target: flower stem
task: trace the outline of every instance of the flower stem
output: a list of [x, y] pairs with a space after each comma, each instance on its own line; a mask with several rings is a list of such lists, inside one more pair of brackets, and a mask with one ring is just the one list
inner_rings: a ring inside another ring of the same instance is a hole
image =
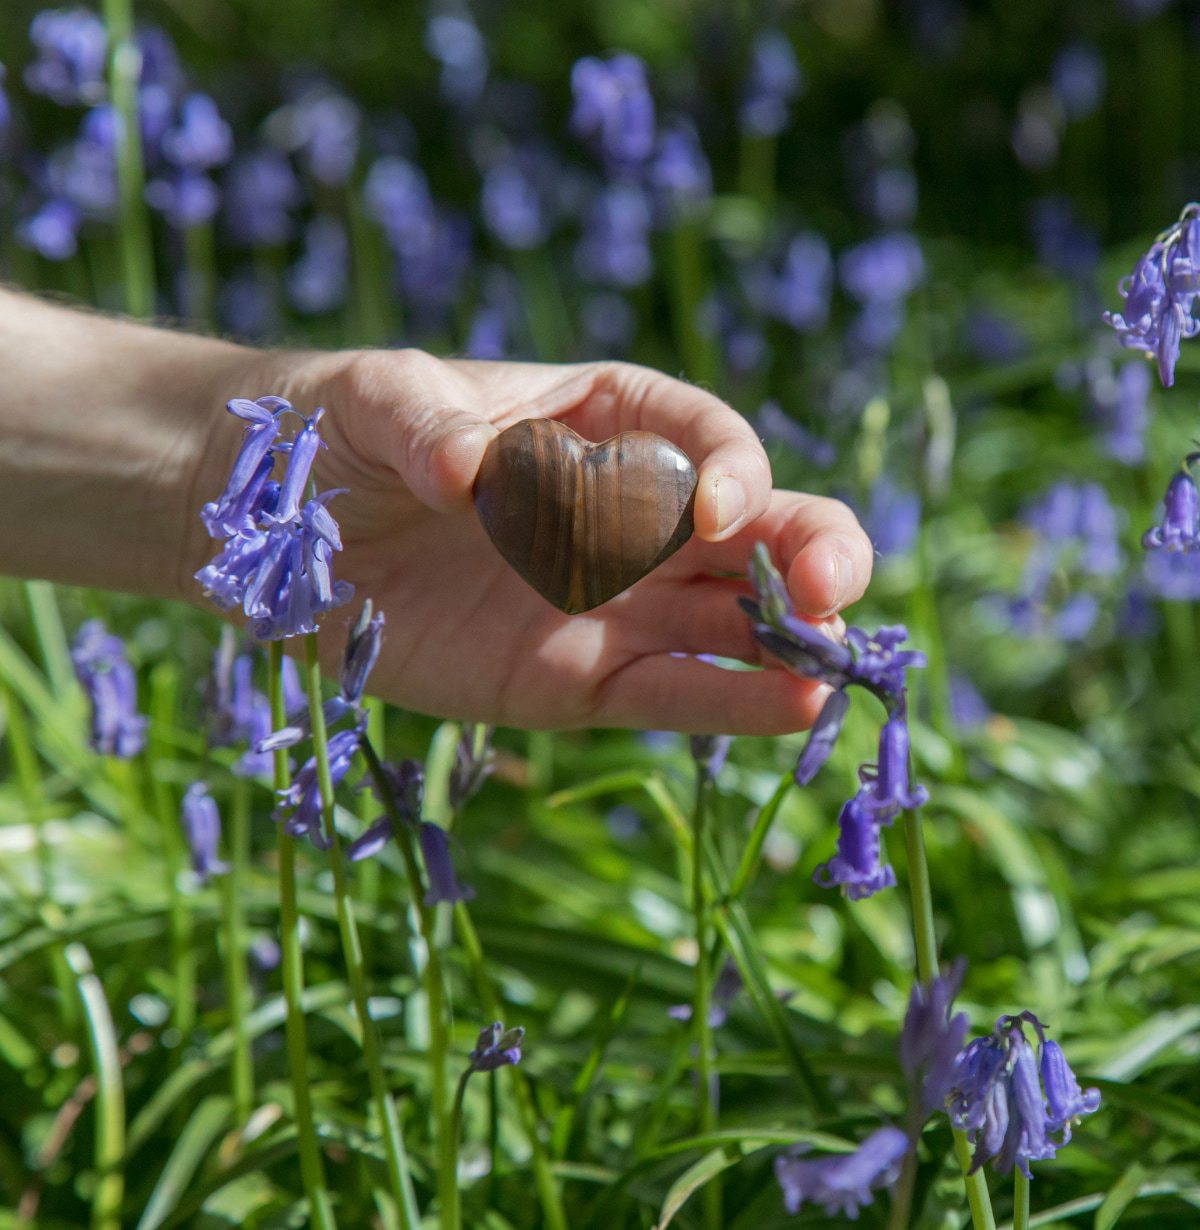
[[1014, 1172], [1015, 1180], [1013, 1230], [1028, 1230], [1030, 1215], [1030, 1181], [1017, 1167]]
[[[325, 1181], [313, 1119], [307, 1072], [307, 1044], [302, 998], [304, 988], [303, 959], [300, 945], [296, 893], [294, 839], [281, 831], [279, 836], [280, 932], [283, 989], [287, 1006], [286, 1038], [297, 1131], [302, 1182], [309, 1202], [312, 1222], [316, 1230], [336, 1230], [336, 1222]], [[274, 731], [286, 726], [281, 679], [282, 649], [280, 641], [271, 641], [268, 647], [268, 685]], [[280, 748], [274, 752], [274, 784], [277, 792], [288, 786], [287, 752]]]
[[[712, 1034], [709, 1018], [711, 987], [708, 936], [709, 927], [708, 906], [703, 874], [703, 856], [706, 814], [706, 778], [704, 768], [698, 764], [692, 827], [693, 839], [691, 876], [691, 891], [697, 949], [692, 1021], [698, 1048], [698, 1134], [708, 1136], [717, 1129], [717, 1109], [713, 1095]], [[720, 1230], [722, 1217], [721, 1190], [717, 1179], [713, 1178], [703, 1187], [704, 1221], [708, 1230]]]
[[141, 58], [134, 39], [133, 0], [104, 0], [103, 6], [110, 46], [110, 96], [118, 121], [115, 137], [119, 208], [119, 233], [124, 289], [125, 310], [133, 316], [146, 317], [152, 314], [155, 300], [155, 279], [149, 222], [143, 195], [144, 177], [138, 104], [138, 92]]
[[244, 778], [234, 778], [229, 837], [230, 870], [224, 878], [224, 906], [226, 918], [226, 993], [234, 1042], [231, 1066], [231, 1089], [234, 1105], [235, 1123], [240, 1127], [244, 1126], [254, 1108], [254, 1077], [250, 1038], [246, 1023], [249, 1000], [245, 963], [247, 946], [244, 906], [246, 873], [250, 859], [249, 825], [250, 799], [249, 783]]
[[[930, 985], [938, 973], [937, 944], [934, 926], [931, 890], [921, 816], [918, 810], [905, 810], [904, 821], [918, 978]], [[974, 1230], [995, 1230], [995, 1222], [985, 1178], [981, 1170], [971, 1173], [971, 1153], [965, 1131], [952, 1128], [956, 1155], [963, 1173]]]
[[887, 1226], [887, 1230], [908, 1230], [911, 1217], [911, 1211], [918, 1161], [915, 1140], [904, 1157], [900, 1176], [892, 1200]]
[[353, 904], [348, 888], [344, 858], [334, 821], [334, 789], [329, 765], [316, 634], [308, 634], [305, 639], [306, 681], [314, 750], [326, 837], [329, 841], [329, 859], [334, 882], [335, 903], [348, 975], [361, 1035], [361, 1044], [372, 1096], [379, 1115], [387, 1170], [393, 1197], [406, 1230], [417, 1230], [419, 1219], [398, 1116], [383, 1073], [378, 1035], [370, 1015], [366, 972]]

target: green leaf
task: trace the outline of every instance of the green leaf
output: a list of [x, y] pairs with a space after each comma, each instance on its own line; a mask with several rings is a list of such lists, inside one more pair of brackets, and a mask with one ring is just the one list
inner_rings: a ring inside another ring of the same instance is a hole
[[1081, 1084], [1093, 1084], [1100, 1088], [1103, 1100], [1142, 1114], [1153, 1120], [1163, 1129], [1200, 1141], [1200, 1109], [1190, 1102], [1174, 1095], [1157, 1092], [1138, 1084], [1126, 1084], [1108, 1080], [1083, 1078]]
[[715, 1149], [688, 1168], [671, 1186], [664, 1201], [656, 1230], [666, 1230], [672, 1219], [694, 1191], [740, 1160], [741, 1154], [739, 1149], [728, 1147]]
[[1136, 1197], [1147, 1172], [1141, 1163], [1134, 1161], [1108, 1192], [1096, 1213], [1094, 1221], [1094, 1230], [1111, 1230], [1127, 1207]]
[[157, 1230], [174, 1209], [216, 1138], [229, 1120], [232, 1104], [231, 1098], [225, 1095], [211, 1095], [202, 1101], [183, 1128], [137, 1224], [137, 1230]]

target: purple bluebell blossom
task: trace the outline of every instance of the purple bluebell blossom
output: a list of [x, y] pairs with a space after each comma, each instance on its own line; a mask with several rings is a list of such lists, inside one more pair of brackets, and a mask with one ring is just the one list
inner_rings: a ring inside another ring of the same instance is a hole
[[495, 769], [496, 753], [490, 742], [494, 727], [464, 724], [456, 749], [455, 762], [451, 769], [448, 784], [448, 793], [451, 809], [456, 812], [475, 796]]
[[61, 106], [96, 103], [104, 98], [108, 43], [104, 23], [96, 14], [82, 7], [69, 9], [43, 10], [34, 17], [28, 31], [38, 57], [24, 69], [25, 85], [34, 93], [45, 95]]
[[163, 134], [162, 148], [165, 158], [175, 166], [195, 171], [207, 170], [226, 164], [234, 153], [233, 131], [221, 116], [216, 104], [211, 97], [202, 93], [192, 93], [181, 104], [178, 123]]
[[285, 284], [290, 301], [297, 311], [306, 315], [321, 315], [335, 310], [344, 304], [349, 273], [350, 246], [344, 226], [337, 218], [327, 215], [318, 215], [306, 225], [304, 239], [305, 249], [300, 257], [287, 271]]
[[788, 1213], [795, 1215], [806, 1202], [821, 1205], [828, 1216], [843, 1215], [851, 1219], [857, 1219], [860, 1208], [873, 1202], [873, 1191], [891, 1185], [899, 1176], [901, 1162], [910, 1147], [907, 1135], [897, 1127], [883, 1126], [866, 1138], [854, 1152], [811, 1159], [785, 1155], [776, 1156], [774, 1167]]
[[[912, 1091], [910, 1100], [915, 1105], [919, 1097], [926, 1111], [942, 1111], [953, 1086], [958, 1056], [970, 1024], [965, 1012], [951, 1016], [953, 1001], [961, 987], [966, 965], [965, 959], [960, 958], [943, 977], [935, 977], [931, 983], [917, 982], [913, 985], [905, 1018], [899, 1039], [899, 1062]], [[923, 1122], [925, 1115], [918, 1115], [918, 1122]]]
[[894, 868], [881, 862], [882, 847], [880, 835], [881, 824], [890, 824], [892, 817], [880, 820], [873, 806], [869, 789], [865, 788], [844, 804], [838, 816], [839, 833], [836, 853], [828, 862], [819, 866], [814, 873], [813, 880], [821, 887], [841, 887], [849, 900], [860, 900], [897, 883]]
[[537, 185], [516, 160], [496, 161], [484, 174], [481, 201], [481, 211], [488, 230], [501, 245], [512, 250], [526, 250], [539, 246], [546, 237], [546, 221]]
[[422, 822], [418, 830], [418, 839], [429, 886], [424, 897], [424, 905], [430, 906], [442, 903], [453, 905], [460, 901], [468, 901], [474, 898], [476, 892], [470, 885], [462, 885], [458, 882], [450, 856], [447, 831], [432, 822]]
[[460, 214], [436, 210], [432, 218], [427, 245], [399, 253], [398, 270], [401, 288], [423, 327], [437, 327], [456, 304], [462, 280], [470, 266], [472, 257], [472, 236], [469, 221]]
[[[414, 828], [419, 825], [424, 786], [424, 769], [420, 761], [404, 760], [398, 766], [385, 762], [380, 767], [389, 798], [380, 797], [380, 783], [372, 776], [369, 786], [384, 805], [393, 804], [401, 820], [407, 827]], [[386, 814], [377, 820], [347, 847], [347, 856], [350, 861], [357, 861], [377, 855], [388, 841], [397, 836], [390, 816]]]
[[297, 156], [302, 168], [319, 183], [327, 187], [341, 188], [349, 181], [357, 161], [359, 146], [360, 115], [357, 106], [346, 96], [324, 85], [316, 85], [307, 89], [297, 98], [277, 110], [266, 120], [265, 133], [272, 143]]
[[1200, 602], [1200, 552], [1186, 552], [1149, 551], [1143, 562], [1142, 579], [1148, 592], [1159, 598], [1170, 601]]
[[79, 211], [69, 202], [60, 198], [51, 198], [43, 203], [35, 213], [19, 222], [15, 230], [16, 241], [22, 247], [36, 252], [46, 259], [57, 262], [68, 260], [76, 253], [78, 245], [78, 234], [82, 221]]
[[1048, 1038], [1042, 1044], [1040, 1071], [1048, 1106], [1048, 1131], [1063, 1133], [1062, 1144], [1070, 1142], [1072, 1125], [1080, 1122], [1083, 1116], [1093, 1113], [1099, 1108], [1100, 1092], [1096, 1087], [1084, 1091], [1067, 1063], [1059, 1044]]
[[842, 728], [850, 703], [849, 695], [843, 690], [835, 690], [827, 698], [810, 732], [795, 769], [796, 785], [805, 786], [809, 784], [830, 755]]
[[629, 289], [642, 284], [652, 275], [654, 265], [649, 246], [651, 215], [649, 205], [642, 189], [634, 184], [614, 184], [598, 193], [589, 213], [585, 230], [576, 250], [576, 262], [582, 276], [591, 281]]
[[1086, 119], [1095, 112], [1103, 100], [1106, 87], [1106, 70], [1103, 56], [1096, 47], [1088, 43], [1075, 43], [1067, 46], [1057, 55], [1051, 67], [1050, 86], [1055, 100], [1068, 120], [1076, 121]]
[[216, 803], [211, 797], [207, 783], [198, 781], [190, 784], [182, 797], [180, 823], [191, 857], [193, 871], [202, 884], [212, 875], [222, 875], [230, 870], [229, 864], [218, 858], [218, 848], [221, 834], [220, 817]]
[[267, 480], [273, 466], [274, 445], [280, 431], [279, 420], [281, 414], [291, 410], [290, 404], [280, 398], [270, 396], [254, 400], [235, 398], [227, 403], [227, 411], [246, 423], [241, 446], [225, 489], [217, 500], [204, 505], [200, 516], [211, 538], [234, 534], [252, 525], [264, 509], [274, 510], [279, 488], [269, 492]]
[[172, 177], [152, 180], [145, 187], [145, 199], [152, 208], [161, 213], [170, 225], [180, 230], [207, 225], [218, 213], [221, 197], [219, 187], [206, 173], [185, 169]]
[[1168, 485], [1164, 500], [1164, 510], [1160, 524], [1145, 532], [1141, 545], [1147, 550], [1161, 550], [1186, 553], [1200, 550], [1200, 500], [1195, 483], [1185, 469], [1174, 475]]
[[853, 626], [847, 630], [847, 642], [853, 651], [854, 661], [851, 677], [852, 681], [879, 689], [893, 698], [903, 696], [905, 671], [910, 668], [924, 669], [927, 657], [920, 651], [900, 649], [901, 645], [909, 636], [905, 625], [881, 626], [873, 636]]
[[1195, 336], [1200, 330], [1200, 322], [1191, 313], [1200, 286], [1200, 206], [1189, 204], [1183, 211], [1178, 222], [1159, 235], [1146, 254], [1140, 258], [1131, 274], [1117, 283], [1122, 302], [1121, 313], [1104, 312], [1104, 321], [1114, 328], [1122, 345], [1155, 356], [1160, 382], [1166, 387], [1171, 387], [1182, 340]]
[[485, 360], [500, 360], [506, 358], [508, 330], [504, 312], [498, 307], [485, 305], [478, 308], [472, 317], [464, 347], [464, 353], [467, 358]]
[[112, 216], [117, 200], [116, 171], [116, 127], [119, 121], [111, 107], [104, 105], [92, 108], [82, 118], [77, 137], [74, 141], [54, 152], [47, 163], [45, 180], [51, 196], [67, 200], [85, 216], [107, 221]]
[[465, 108], [474, 104], [480, 97], [486, 84], [489, 66], [485, 42], [477, 26], [465, 16], [446, 13], [431, 17], [425, 32], [425, 47], [442, 66], [439, 88], [442, 98], [452, 105]]
[[147, 719], [137, 713], [137, 693], [136, 676], [125, 655], [124, 646], [120, 638], [107, 632], [102, 619], [91, 619], [81, 625], [71, 645], [70, 654], [75, 673], [88, 698], [90, 709], [90, 745], [98, 753], [128, 760], [144, 748]]
[[470, 1072], [493, 1071], [503, 1066], [516, 1066], [522, 1057], [521, 1049], [525, 1030], [521, 1027], [515, 1027], [506, 1031], [501, 1021], [481, 1029], [474, 1049], [468, 1055]]
[[919, 536], [921, 520], [921, 499], [915, 491], [899, 489], [887, 475], [881, 475], [871, 486], [867, 508], [862, 518], [863, 527], [879, 555], [885, 557], [907, 553], [915, 544]]
[[696, 764], [698, 773], [707, 781], [712, 781], [718, 776], [725, 763], [732, 741], [732, 736], [722, 735], [692, 735], [689, 739], [689, 749]]
[[383, 612], [374, 613], [369, 598], [363, 605], [358, 618], [349, 633], [340, 666], [338, 678], [342, 698], [351, 706], [360, 706], [367, 679], [377, 660], [381, 646], [385, 617]]
[[863, 242], [843, 253], [838, 262], [839, 275], [844, 289], [861, 304], [894, 303], [905, 298], [914, 291], [925, 277], [925, 264], [919, 243], [914, 236], [906, 232], [891, 232]]
[[782, 443], [821, 470], [830, 468], [836, 460], [836, 450], [833, 444], [805, 428], [784, 412], [777, 402], [769, 400], [762, 404], [752, 421], [759, 436], [766, 441]]
[[287, 242], [294, 231], [290, 213], [300, 202], [299, 184], [286, 155], [274, 149], [263, 149], [238, 157], [230, 166], [225, 178], [225, 207], [230, 233], [236, 243], [246, 247], [277, 247]]
[[374, 162], [363, 184], [363, 198], [366, 211], [382, 228], [389, 244], [400, 258], [417, 253], [431, 243], [436, 225], [436, 209], [423, 171], [413, 163], [394, 155], [385, 155]]
[[752, 137], [767, 138], [778, 136], [788, 126], [788, 107], [799, 95], [803, 87], [803, 77], [790, 41], [781, 31], [768, 29], [760, 32], [753, 42], [750, 65], [739, 110], [739, 120], [742, 130]]
[[[306, 761], [287, 788], [278, 792], [278, 804], [273, 818], [283, 821], [284, 831], [292, 836], [307, 836], [317, 848], [328, 849], [332, 841], [322, 830], [322, 805], [317, 774], [317, 764], [315, 755]], [[332, 784], [335, 789], [345, 776], [358, 750], [362, 731], [360, 726], [333, 734], [327, 741], [327, 753]]]
[[646, 76], [645, 65], [636, 55], [620, 53], [605, 61], [594, 57], [584, 57], [572, 67], [571, 84], [574, 102], [570, 125], [576, 136], [595, 142], [604, 158], [616, 168], [627, 168], [644, 162], [652, 153], [655, 133], [655, 111]]
[[804, 334], [816, 333], [825, 327], [828, 319], [833, 281], [834, 265], [828, 244], [822, 236], [813, 232], [805, 232], [796, 236], [790, 243], [779, 274], [774, 283], [772, 312], [798, 332]]
[[1069, 644], [1085, 640], [1099, 616], [1100, 610], [1099, 600], [1093, 594], [1084, 592], [1072, 595], [1050, 616], [1049, 631], [1054, 638]]
[[909, 784], [909, 756], [910, 738], [902, 706], [894, 712], [883, 725], [880, 731], [877, 762], [875, 766], [864, 766], [859, 770], [860, 778], [866, 789], [860, 793], [862, 805], [882, 822], [886, 816], [888, 822], [901, 811], [919, 808], [928, 801], [928, 791], [918, 783]]
[[1111, 364], [1106, 358], [1098, 357], [1085, 364], [1083, 375], [1086, 382], [1088, 410], [1101, 429], [1100, 446], [1105, 453], [1127, 466], [1141, 465], [1145, 458], [1145, 434], [1150, 418], [1149, 395], [1151, 384], [1150, 370], [1145, 362], [1134, 360], [1123, 363], [1115, 375]]
[[983, 726], [992, 715], [992, 710], [972, 681], [967, 675], [959, 671], [952, 671], [949, 679], [948, 694], [950, 715], [955, 725], [961, 730], [970, 730]]
[[694, 127], [690, 122], [678, 121], [663, 129], [659, 135], [653, 160], [648, 169], [648, 178], [652, 187], [665, 203], [670, 218], [686, 218], [694, 215], [706, 205], [712, 194], [712, 180], [711, 169]]

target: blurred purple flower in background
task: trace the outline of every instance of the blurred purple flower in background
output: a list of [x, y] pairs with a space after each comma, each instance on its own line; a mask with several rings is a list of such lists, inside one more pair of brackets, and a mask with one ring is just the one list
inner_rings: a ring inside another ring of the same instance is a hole
[[481, 211], [488, 230], [501, 245], [512, 250], [524, 250], [536, 247], [546, 238], [545, 218], [536, 184], [514, 158], [494, 162], [484, 173], [481, 201]]
[[878, 555], [885, 557], [907, 553], [914, 545], [919, 537], [921, 521], [921, 498], [915, 491], [899, 489], [889, 477], [882, 475], [871, 485], [867, 507], [860, 520]]
[[980, 362], [996, 364], [1006, 364], [1018, 361], [1026, 357], [1029, 351], [1029, 340], [1017, 324], [1001, 313], [984, 307], [979, 307], [967, 312], [964, 326], [967, 345]]
[[[424, 770], [422, 762], [406, 759], [396, 766], [385, 761], [381, 766], [390, 798], [379, 800], [386, 805], [389, 801], [394, 805], [402, 822], [411, 828], [419, 824], [424, 788]], [[346, 847], [349, 861], [357, 861], [377, 855], [388, 841], [397, 836], [390, 816], [386, 812]], [[372, 777], [371, 789], [378, 797], [380, 784]]]
[[960, 671], [951, 671], [949, 679], [948, 696], [951, 719], [960, 730], [966, 731], [982, 727], [992, 715], [991, 708], [968, 676]]
[[163, 134], [162, 149], [164, 157], [177, 167], [193, 169], [209, 169], [226, 164], [233, 155], [234, 149], [232, 130], [222, 118], [214, 101], [204, 93], [192, 93], [181, 104], [178, 123]]
[[349, 271], [350, 250], [348, 237], [340, 220], [330, 215], [318, 215], [307, 224], [304, 235], [304, 250], [301, 256], [286, 272], [285, 283], [289, 300], [298, 312], [307, 315], [316, 315], [330, 312], [341, 306], [345, 300]]
[[[711, 1029], [720, 1028], [727, 1020], [730, 1006], [744, 985], [735, 962], [727, 956], [711, 989], [708, 1023]], [[667, 1015], [672, 1019], [683, 1022], [691, 1021], [693, 1010], [692, 1004], [679, 1004], [670, 1006], [667, 1010]]]
[[115, 153], [117, 117], [108, 105], [91, 108], [82, 118], [76, 140], [55, 151], [47, 161], [45, 174], [46, 186], [51, 196], [67, 200], [84, 216], [108, 221], [112, 216], [117, 202], [116, 161]]
[[504, 314], [501, 308], [485, 305], [477, 309], [472, 317], [464, 347], [466, 357], [474, 359], [499, 360], [506, 358], [508, 332]]
[[707, 204], [712, 194], [712, 180], [711, 169], [693, 125], [688, 121], [677, 121], [660, 131], [654, 157], [647, 170], [648, 180], [670, 218], [685, 218], [694, 215]]
[[781, 30], [766, 29], [757, 35], [752, 46], [750, 63], [739, 110], [739, 121], [742, 131], [753, 137], [766, 138], [778, 136], [789, 124], [789, 105], [801, 94], [804, 82], [791, 42]]
[[423, 171], [413, 163], [396, 155], [385, 155], [374, 162], [363, 184], [363, 199], [367, 212], [383, 229], [390, 246], [401, 258], [430, 244], [436, 224], [436, 209]]
[[235, 337], [253, 340], [272, 334], [278, 329], [278, 295], [275, 281], [269, 272], [252, 265], [245, 265], [235, 271], [217, 293], [217, 316]]
[[919, 194], [917, 180], [910, 164], [916, 141], [907, 113], [894, 99], [882, 98], [872, 104], [863, 122], [849, 131], [844, 142], [844, 153], [856, 203], [869, 218], [886, 227], [902, 227], [911, 223], [917, 212]]
[[487, 82], [489, 64], [485, 42], [476, 25], [464, 15], [442, 14], [431, 18], [426, 28], [424, 41], [426, 49], [442, 66], [439, 88], [443, 100], [452, 105], [465, 108], [475, 103], [481, 95]]
[[296, 156], [304, 170], [322, 185], [335, 188], [344, 186], [350, 179], [358, 157], [360, 118], [359, 109], [348, 97], [323, 83], [307, 86], [295, 100], [287, 103], [269, 116], [264, 126], [264, 133], [272, 144]]
[[287, 157], [277, 150], [265, 148], [238, 157], [231, 164], [225, 178], [225, 207], [231, 235], [235, 242], [246, 247], [277, 247], [287, 242], [294, 231], [290, 213], [300, 202], [301, 196], [298, 182]]
[[781, 1187], [787, 1212], [794, 1216], [806, 1201], [821, 1205], [827, 1216], [843, 1215], [851, 1219], [857, 1219], [860, 1207], [873, 1203], [873, 1190], [889, 1186], [899, 1177], [900, 1164], [909, 1147], [907, 1135], [896, 1127], [882, 1126], [866, 1138], [854, 1152], [809, 1160], [793, 1155], [779, 1155], [774, 1162], [775, 1175]]
[[218, 853], [221, 831], [220, 818], [216, 803], [211, 797], [207, 783], [199, 781], [190, 784], [181, 800], [180, 825], [191, 856], [193, 871], [200, 882], [204, 884], [211, 875], [225, 875], [231, 867], [219, 858]]
[[612, 292], [597, 292], [584, 297], [580, 311], [581, 321], [585, 334], [595, 350], [605, 357], [615, 357], [623, 354], [632, 340], [637, 328], [637, 316], [634, 308], [621, 296]]
[[802, 334], [816, 333], [824, 328], [828, 320], [833, 282], [834, 265], [828, 244], [822, 236], [813, 232], [804, 232], [794, 237], [789, 244], [780, 272], [774, 283], [772, 309], [774, 314]]
[[137, 713], [137, 686], [134, 671], [127, 659], [121, 639], [109, 633], [101, 619], [91, 619], [82, 624], [71, 644], [70, 655], [76, 676], [88, 698], [90, 709], [90, 746], [98, 753], [128, 760], [144, 748], [147, 719]]
[[54, 198], [43, 203], [36, 213], [20, 221], [15, 230], [15, 239], [20, 246], [37, 252], [46, 259], [52, 261], [65, 261], [77, 252], [77, 237], [82, 220], [78, 211], [71, 203], [60, 199]]
[[965, 958], [959, 958], [943, 977], [935, 977], [930, 985], [918, 980], [911, 989], [907, 1011], [899, 1038], [899, 1061], [910, 1088], [910, 1110], [917, 1125], [928, 1117], [916, 1110], [919, 1102], [926, 1112], [943, 1110], [953, 1087], [957, 1058], [970, 1025], [966, 1013], [952, 1014], [953, 1001], [961, 987], [966, 968]]
[[1041, 198], [1034, 203], [1031, 215], [1031, 225], [1038, 260], [1050, 272], [1078, 281], [1086, 279], [1093, 273], [1100, 259], [1099, 235], [1091, 228], [1077, 221], [1070, 200], [1060, 194]]
[[649, 279], [654, 268], [649, 246], [651, 215], [646, 197], [641, 188], [631, 184], [616, 184], [602, 190], [597, 196], [588, 215], [585, 229], [576, 250], [576, 261], [582, 276], [591, 281], [626, 288], [640, 285]]
[[1161, 522], [1143, 535], [1142, 546], [1149, 551], [1160, 549], [1170, 552], [1193, 552], [1200, 549], [1200, 495], [1186, 468], [1175, 474], [1168, 483]]
[[156, 179], [147, 183], [144, 196], [148, 204], [162, 214], [170, 225], [181, 230], [208, 224], [216, 215], [220, 206], [221, 195], [218, 186], [206, 173], [184, 169], [169, 179]]
[[426, 907], [443, 903], [453, 905], [461, 901], [471, 901], [475, 895], [475, 888], [458, 882], [450, 856], [447, 831], [432, 822], [421, 822], [418, 831], [418, 839], [429, 885], [423, 899]]
[[588, 56], [576, 62], [571, 71], [571, 85], [574, 103], [569, 125], [575, 135], [596, 145], [602, 157], [614, 170], [623, 171], [635, 167], [651, 156], [655, 137], [655, 108], [646, 77], [645, 65], [636, 55], [620, 53], [604, 60]]
[[105, 74], [107, 57], [107, 34], [102, 20], [94, 13], [82, 7], [68, 9], [44, 10], [34, 17], [29, 30], [29, 37], [36, 51], [36, 59], [24, 69], [24, 82], [32, 92], [46, 96], [62, 106], [97, 103], [106, 96]]
[[762, 404], [752, 421], [756, 431], [764, 441], [783, 444], [821, 470], [830, 468], [836, 460], [836, 451], [833, 444], [810, 431], [784, 412], [777, 402], [769, 400]]
[[1073, 121], [1086, 119], [1098, 109], [1103, 100], [1106, 86], [1106, 70], [1103, 57], [1096, 47], [1088, 43], [1074, 43], [1064, 48], [1055, 59], [1051, 68], [1050, 81], [1052, 94], [1067, 119]]
[[925, 265], [920, 246], [914, 236], [906, 232], [891, 232], [863, 242], [842, 253], [837, 264], [843, 289], [861, 305], [861, 311], [852, 323], [847, 338], [852, 349], [874, 354], [887, 351], [904, 323], [906, 312], [904, 301], [925, 278]]

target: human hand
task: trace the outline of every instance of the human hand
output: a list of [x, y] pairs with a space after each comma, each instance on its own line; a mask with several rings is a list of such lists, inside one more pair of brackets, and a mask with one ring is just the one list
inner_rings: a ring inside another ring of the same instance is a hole
[[[383, 648], [371, 688], [390, 701], [427, 713], [529, 728], [624, 726], [702, 733], [769, 734], [805, 728], [818, 713], [825, 689], [780, 671], [730, 672], [685, 655], [708, 653], [761, 663], [760, 651], [735, 600], [747, 583], [714, 573], [744, 573], [755, 540], [765, 541], [785, 575], [798, 612], [841, 626], [835, 612], [862, 595], [871, 572], [872, 548], [849, 509], [837, 501], [771, 489], [770, 465], [753, 431], [738, 413], [700, 389], [634, 364], [603, 363], [572, 366], [442, 360], [411, 350], [332, 354], [267, 354], [253, 375], [261, 385], [234, 390], [239, 396], [283, 395], [305, 413], [326, 406], [321, 433], [328, 446], [315, 463], [317, 489], [350, 488], [332, 504], [345, 548], [335, 559], [335, 575], [356, 585], [355, 605], [368, 596], [389, 619]], [[698, 470], [693, 539], [673, 557], [625, 593], [586, 614], [567, 617], [543, 600], [504, 562], [485, 534], [472, 507], [472, 485], [486, 446], [499, 430], [532, 416], [560, 419], [591, 441], [634, 429], [654, 430], [683, 448]], [[214, 428], [206, 470], [223, 476], [239, 440], [236, 420], [224, 418]], [[344, 637], [343, 620], [326, 617], [321, 650], [332, 665]]]

